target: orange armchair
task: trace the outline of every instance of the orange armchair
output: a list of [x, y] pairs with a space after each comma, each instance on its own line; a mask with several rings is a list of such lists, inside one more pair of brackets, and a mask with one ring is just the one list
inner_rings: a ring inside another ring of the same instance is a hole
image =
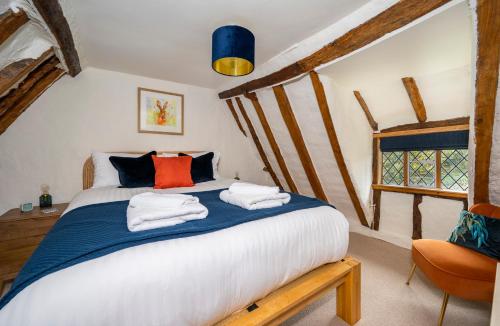
[[[460, 297], [465, 299], [492, 302], [495, 282], [496, 266], [499, 261], [477, 252], [445, 241], [426, 239], [413, 240], [412, 247], [412, 257], [414, 262], [407, 281], [408, 286], [417, 266], [430, 281], [444, 292], [444, 296], [439, 319], [438, 325], [441, 326], [443, 322], [449, 295]], [[473, 213], [490, 217], [500, 219], [500, 207], [489, 204], [476, 204], [469, 209]]]

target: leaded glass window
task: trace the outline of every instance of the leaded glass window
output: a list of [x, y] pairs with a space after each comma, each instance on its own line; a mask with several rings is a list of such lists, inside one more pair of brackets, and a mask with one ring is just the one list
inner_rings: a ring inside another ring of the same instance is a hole
[[403, 185], [404, 177], [404, 171], [403, 152], [383, 152], [382, 155], [383, 164], [382, 169], [382, 179], [384, 184], [395, 185]]
[[441, 150], [441, 180], [442, 188], [457, 191], [468, 191], [468, 149], [454, 149], [452, 150]]
[[410, 151], [408, 161], [409, 161], [408, 168], [409, 181], [409, 185], [415, 187], [422, 187], [433, 188], [435, 187], [436, 169], [436, 152], [431, 150], [424, 151]]

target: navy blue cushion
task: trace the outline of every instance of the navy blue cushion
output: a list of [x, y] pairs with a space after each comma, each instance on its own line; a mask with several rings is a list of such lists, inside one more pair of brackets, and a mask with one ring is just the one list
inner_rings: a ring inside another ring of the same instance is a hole
[[153, 187], [155, 182], [155, 170], [152, 155], [156, 155], [156, 151], [152, 151], [138, 158], [111, 156], [109, 159], [113, 166], [117, 169], [121, 186], [125, 188], [148, 187]]
[[[213, 167], [212, 162], [214, 155], [213, 151], [208, 153], [197, 157], [193, 157], [191, 167], [191, 176], [194, 183], [198, 183], [203, 182], [214, 180], [213, 173]], [[180, 153], [179, 152], [178, 156], [189, 156], [188, 154]]]
[[476, 251], [496, 259], [500, 261], [500, 220], [481, 215], [474, 214], [468, 211], [463, 210], [460, 215], [459, 221], [457, 225], [450, 236], [449, 241], [456, 244]]

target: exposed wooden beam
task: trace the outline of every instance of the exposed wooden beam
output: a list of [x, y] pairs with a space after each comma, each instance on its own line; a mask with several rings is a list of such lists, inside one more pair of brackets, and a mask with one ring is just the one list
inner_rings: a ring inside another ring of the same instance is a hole
[[253, 140], [255, 144], [259, 154], [263, 162], [275, 184], [282, 189], [283, 187], [277, 176], [274, 171], [266, 155], [262, 145], [258, 137], [251, 121], [247, 114], [242, 102], [240, 98], [236, 96], [236, 101], [242, 115], [247, 125]]
[[4, 133], [5, 131], [39, 96], [48, 88], [61, 77], [66, 73], [58, 68], [54, 68], [46, 74], [24, 94], [22, 98], [0, 118], [0, 135]]
[[33, 0], [33, 3], [51, 31], [58, 43], [64, 58], [65, 63], [68, 69], [69, 75], [73, 77], [80, 73], [81, 69], [79, 58], [75, 46], [71, 31], [58, 0]]
[[387, 34], [392, 32], [425, 15], [439, 7], [449, 2], [451, 0], [401, 0], [384, 11], [360, 25], [352, 29], [346, 33], [312, 54], [292, 64], [266, 76], [258, 78], [228, 90], [219, 93], [219, 98], [223, 99], [235, 96], [258, 89], [278, 84], [297, 76], [308, 72], [321, 65], [346, 55], [367, 45]]
[[343, 155], [341, 149], [331, 115], [323, 85], [320, 80], [318, 74], [313, 70], [310, 74], [311, 80], [316, 97], [319, 109], [330, 143], [333, 154], [352, 203], [360, 221], [365, 226], [369, 226], [363, 209], [357, 193], [348, 171], [348, 169]]
[[29, 58], [20, 60], [13, 63], [0, 70], [0, 95], [1, 95], [8, 90], [17, 83], [23, 79], [30, 72], [38, 66], [43, 62], [49, 58], [54, 55], [53, 49], [49, 49], [36, 59]]
[[409, 97], [417, 118], [420, 123], [426, 122], [427, 118], [425, 106], [414, 78], [410, 77], [403, 77], [402, 80]]
[[381, 206], [381, 190], [373, 190], [373, 200], [374, 210], [373, 225], [373, 229], [378, 231], [379, 229]]
[[433, 121], [429, 121], [422, 123], [415, 123], [400, 125], [388, 128], [383, 129], [379, 132], [383, 133], [388, 132], [401, 131], [430, 128], [443, 127], [453, 126], [460, 125], [469, 125], [470, 117], [458, 117], [460, 118], [455, 118], [443, 120]]
[[245, 96], [247, 98], [251, 101], [255, 110], [260, 121], [269, 143], [277, 160], [279, 166], [291, 192], [298, 193], [298, 190], [288, 169], [279, 147], [275, 138], [272, 132], [269, 124], [262, 108], [256, 94], [254, 93], [246, 93]]
[[373, 138], [381, 138], [399, 136], [415, 135], [424, 134], [436, 133], [445, 132], [456, 131], [469, 130], [469, 124], [465, 124], [461, 125], [457, 125], [438, 127], [420, 129], [408, 130], [395, 131], [385, 132], [373, 133]]
[[30, 90], [33, 86], [37, 84], [46, 74], [53, 70], [56, 65], [59, 64], [59, 60], [53, 55], [49, 60], [47, 60], [37, 68], [30, 73], [19, 85], [18, 87], [9, 91], [5, 96], [0, 98], [0, 118], [8, 112], [11, 108], [15, 106], [17, 102], [21, 100]]
[[369, 109], [363, 97], [362, 96], [359, 91], [355, 90], [353, 92], [360, 106], [363, 110], [368, 122], [373, 130], [373, 131], [377, 131], [378, 129], [378, 125], [371, 114]]
[[376, 190], [380, 190], [388, 192], [402, 193], [411, 194], [419, 194], [432, 197], [460, 200], [466, 199], [468, 195], [467, 192], [462, 192], [446, 190], [434, 188], [435, 189], [428, 188], [408, 187], [391, 185], [379, 184], [375, 184], [377, 185], [372, 185], [372, 189]]
[[474, 120], [476, 148], [475, 148], [474, 203], [489, 203], [489, 174], [490, 166], [493, 129], [495, 114], [495, 105], [497, 94], [499, 67], [500, 45], [500, 1], [496, 1], [478, 0], [476, 9], [477, 15], [477, 24], [478, 42], [476, 68], [476, 74], [475, 115]]
[[413, 230], [412, 239], [416, 240], [417, 239], [421, 239], [422, 237], [422, 216], [420, 211], [419, 206], [422, 202], [422, 195], [420, 194], [416, 194], [414, 195], [413, 204]]
[[293, 142], [298, 154], [303, 167], [314, 193], [317, 198], [327, 201], [327, 198], [313, 164], [312, 160], [308, 151], [298, 124], [283, 86], [284, 85], [274, 86], [273, 89], [274, 93], [283, 118]]
[[232, 101], [231, 99], [227, 99], [226, 102], [229, 109], [240, 131], [247, 137], [246, 133], [237, 114]]
[[4, 42], [22, 26], [29, 21], [27, 14], [23, 10], [19, 10], [16, 14], [10, 9], [0, 15], [0, 45]]

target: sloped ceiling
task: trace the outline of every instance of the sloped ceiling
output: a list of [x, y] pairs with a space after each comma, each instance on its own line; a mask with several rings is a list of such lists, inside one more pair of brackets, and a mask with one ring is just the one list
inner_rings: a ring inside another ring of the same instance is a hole
[[381, 129], [401, 124], [416, 122], [414, 112], [402, 82], [400, 78], [409, 76], [415, 78], [427, 110], [428, 120], [439, 120], [469, 115], [472, 108], [472, 80], [470, 67], [472, 60], [472, 33], [470, 13], [466, 3], [461, 3], [385, 41], [320, 70], [320, 73], [331, 77], [337, 84], [351, 90], [359, 90], [366, 101], [373, 116]]
[[232, 78], [216, 74], [211, 68], [211, 33], [218, 27], [229, 24], [239, 24], [250, 29], [256, 37], [256, 65], [260, 64], [305, 38], [335, 22], [369, 2], [369, 0], [312, 0], [308, 1], [266, 0], [241, 1], [227, 0], [200, 1], [196, 0], [171, 1], [95, 0], [65, 0], [60, 3], [68, 17], [78, 43], [78, 49], [84, 65], [207, 87], [216, 88]]

